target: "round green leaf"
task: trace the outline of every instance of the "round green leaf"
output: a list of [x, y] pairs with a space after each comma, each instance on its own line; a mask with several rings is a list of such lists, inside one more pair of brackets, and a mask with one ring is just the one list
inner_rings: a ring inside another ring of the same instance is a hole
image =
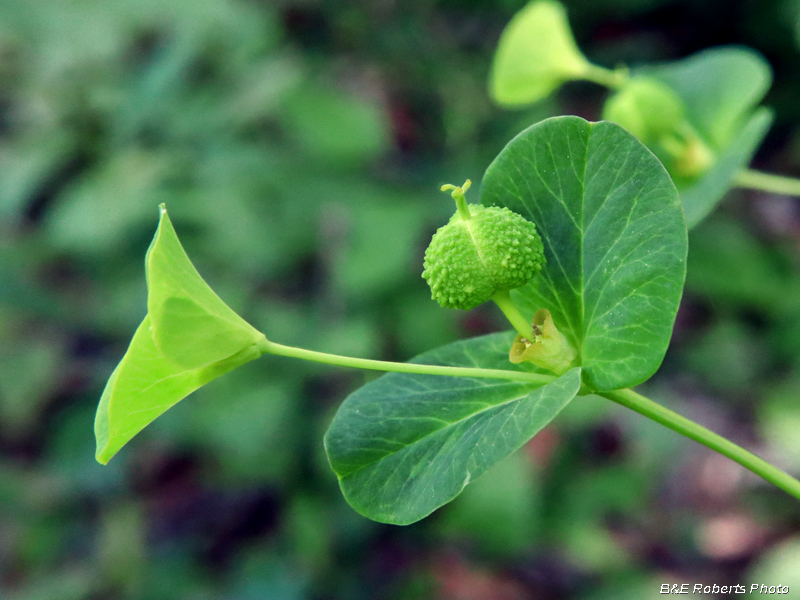
[[[364, 386], [348, 397], [338, 411], [325, 437], [325, 445], [331, 465], [338, 477], [343, 494], [354, 509], [373, 520], [396, 524], [408, 524], [421, 519], [457, 496], [468, 483], [519, 448], [547, 424], [579, 391], [581, 369], [575, 368], [545, 386], [502, 380], [390, 373]], [[533, 370], [530, 365], [514, 366], [507, 359], [513, 336], [503, 333], [454, 343], [419, 356], [411, 362], [440, 365]]]
[[555, 117], [531, 126], [511, 141], [488, 168], [483, 181], [482, 202], [486, 205], [506, 206], [536, 223], [545, 245], [546, 266], [537, 278], [512, 294], [520, 306], [530, 317], [538, 308], [549, 308], [559, 329], [577, 349], [585, 383], [593, 390], [604, 391], [637, 385], [649, 378], [658, 368], [665, 354], [681, 295], [686, 272], [687, 232], [679, 196], [662, 164], [646, 147], [618, 125], [605, 122], [591, 123], [577, 117]]

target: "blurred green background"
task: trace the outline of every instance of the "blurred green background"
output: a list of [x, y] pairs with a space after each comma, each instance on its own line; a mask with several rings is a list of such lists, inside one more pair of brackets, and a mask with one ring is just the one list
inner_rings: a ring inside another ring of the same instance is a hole
[[[605, 92], [592, 84], [569, 84], [555, 97], [521, 113], [492, 108], [484, 86], [500, 30], [524, 1], [399, 0], [0, 0], [0, 597], [15, 600], [131, 599], [320, 600], [359, 599], [636, 600], [658, 597], [661, 583], [784, 584], [800, 595], [800, 504], [720, 456], [599, 398], [578, 398], [549, 428], [431, 517], [408, 528], [370, 523], [346, 506], [324, 456], [321, 436], [341, 400], [373, 375], [266, 357], [212, 383], [161, 417], [104, 468], [94, 462], [93, 415], [104, 384], [146, 311], [143, 256], [158, 221], [157, 205], [165, 201], [190, 257], [222, 298], [275, 341], [363, 357], [402, 360], [443, 343], [505, 328], [500, 313], [488, 305], [467, 313], [439, 309], [420, 276], [423, 252], [433, 232], [453, 211], [438, 185], [479, 179], [491, 159], [520, 129], [547, 116], [566, 113], [597, 119]], [[687, 289], [666, 362], [646, 388], [655, 398], [797, 474], [800, 470], [800, 212], [797, 199], [733, 191], [715, 214], [692, 232]], [[775, 85], [766, 100], [778, 118], [753, 165], [773, 172], [800, 175], [800, 102], [799, 2], [787, 1], [578, 0], [566, 3], [578, 42], [590, 59], [605, 66], [674, 59], [717, 44], [746, 44], [765, 54], [775, 70]]]

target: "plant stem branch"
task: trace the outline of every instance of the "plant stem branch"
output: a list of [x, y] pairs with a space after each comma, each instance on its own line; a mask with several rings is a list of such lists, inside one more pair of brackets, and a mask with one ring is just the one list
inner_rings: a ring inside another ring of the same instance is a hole
[[583, 73], [582, 77], [587, 80], [611, 89], [620, 89], [628, 79], [628, 73], [624, 70], [611, 70], [595, 65], [590, 64]]
[[641, 395], [628, 388], [609, 392], [602, 392], [597, 394], [624, 406], [625, 406], [733, 460], [749, 470], [795, 497], [800, 499], [800, 482], [783, 471], [723, 437]]
[[737, 174], [735, 181], [735, 185], [739, 187], [758, 190], [780, 195], [800, 196], [800, 179], [761, 172], [756, 170], [744, 169]]
[[403, 363], [348, 357], [309, 350], [280, 344], [264, 339], [260, 344], [262, 355], [266, 353], [340, 366], [380, 371], [464, 377], [503, 379], [539, 385], [544, 385], [553, 381], [555, 376], [518, 371], [499, 369], [491, 369], [418, 364], [414, 363]]
[[516, 306], [511, 299], [509, 291], [496, 292], [492, 297], [492, 299], [502, 311], [512, 325], [522, 337], [531, 340], [534, 338], [531, 323], [523, 317]]

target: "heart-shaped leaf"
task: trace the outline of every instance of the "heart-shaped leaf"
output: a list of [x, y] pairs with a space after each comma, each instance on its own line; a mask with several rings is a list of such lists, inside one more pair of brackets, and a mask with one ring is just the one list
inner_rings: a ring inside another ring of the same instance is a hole
[[487, 169], [482, 186], [482, 204], [509, 207], [535, 223], [544, 241], [546, 264], [541, 274], [529, 284], [511, 294], [529, 317], [539, 308], [550, 309], [556, 326], [577, 350], [585, 382], [592, 390], [605, 391], [636, 385], [648, 379], [659, 367], [668, 345], [686, 274], [687, 232], [679, 196], [665, 168], [649, 150], [620, 126], [607, 122], [591, 123], [577, 117], [554, 117], [532, 126], [513, 139]]
[[95, 423], [98, 461], [105, 464], [126, 443], [154, 419], [193, 391], [217, 377], [261, 355], [260, 342], [265, 337], [243, 320], [222, 301], [201, 278], [181, 246], [163, 204], [159, 226], [146, 257], [146, 269], [148, 289], [148, 314], [137, 330], [126, 353], [110, 377], [99, 403]]
[[500, 106], [518, 106], [528, 104], [544, 98], [566, 81], [583, 78], [592, 67], [579, 50], [572, 35], [564, 8], [560, 3], [549, 0], [536, 0], [517, 13], [502, 33], [495, 56], [489, 87], [491, 98]]
[[[578, 392], [580, 385], [580, 368], [574, 368], [545, 386], [501, 380], [390, 373], [364, 386], [347, 398], [338, 411], [325, 437], [325, 448], [346, 499], [358, 512], [374, 520], [397, 524], [408, 524], [421, 519], [451, 500], [471, 481], [524, 444], [548, 423]], [[430, 364], [534, 371], [530, 365], [517, 366], [509, 364], [508, 353], [513, 336], [502, 333], [454, 343], [419, 356], [411, 362]]]

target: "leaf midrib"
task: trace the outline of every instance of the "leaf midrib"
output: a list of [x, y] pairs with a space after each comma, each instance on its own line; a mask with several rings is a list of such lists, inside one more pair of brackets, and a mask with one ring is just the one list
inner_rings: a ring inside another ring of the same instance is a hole
[[[579, 245], [580, 251], [580, 279], [579, 283], [580, 291], [579, 297], [580, 315], [579, 331], [577, 332], [578, 344], [577, 351], [578, 355], [577, 359], [579, 364], [583, 364], [583, 345], [585, 338], [585, 294], [584, 249], [585, 231], [584, 224], [586, 192], [586, 172], [588, 164], [589, 145], [594, 128], [593, 123], [588, 123], [588, 134], [586, 138], [586, 144], [582, 162], [583, 166], [582, 172], [579, 177], [581, 187], [580, 210], [579, 221], [580, 241]], [[572, 156], [572, 147], [567, 136], [567, 142], [570, 153]]]
[[386, 454], [375, 460], [363, 464], [356, 469], [344, 475], [336, 474], [341, 479], [352, 476], [366, 468], [374, 465], [390, 457], [403, 451], [407, 448], [413, 445], [421, 442], [427, 438], [440, 433], [480, 414], [488, 411], [511, 403], [529, 395], [534, 391], [544, 386], [520, 383], [526, 388], [530, 385], [529, 389], [521, 395], [493, 404], [469, 414], [457, 420], [450, 422], [438, 429], [432, 431], [413, 441], [403, 445], [395, 451]]

